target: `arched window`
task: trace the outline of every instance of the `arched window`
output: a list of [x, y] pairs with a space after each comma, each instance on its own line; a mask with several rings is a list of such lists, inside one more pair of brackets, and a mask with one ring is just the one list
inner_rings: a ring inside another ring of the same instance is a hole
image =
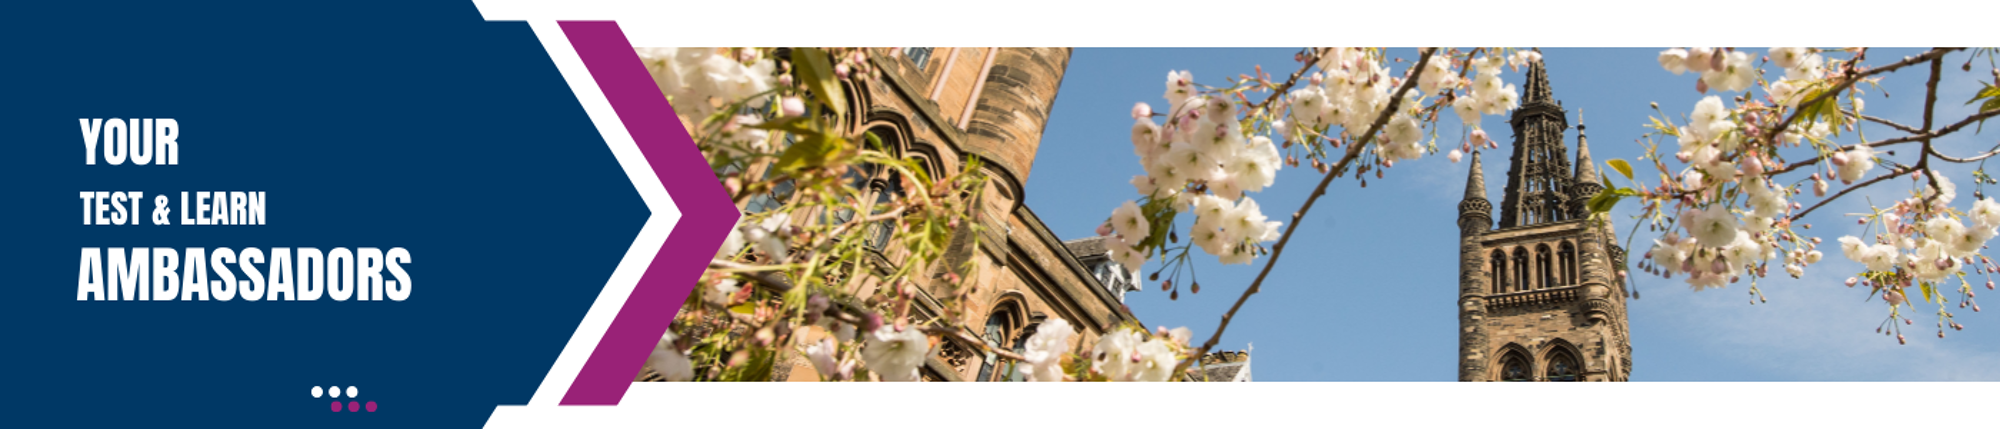
[[1533, 373], [1528, 360], [1518, 351], [1509, 351], [1501, 361], [1499, 377], [1499, 381], [1520, 382], [1533, 381]]
[[1550, 353], [1548, 362], [1546, 366], [1547, 372], [1544, 379], [1548, 381], [1580, 381], [1577, 361], [1572, 353], [1567, 348], [1558, 348]]
[[1530, 279], [1529, 274], [1530, 270], [1528, 249], [1522, 248], [1516, 248], [1513, 253], [1513, 273], [1514, 281], [1509, 290], [1515, 292], [1522, 291], [1530, 290]]
[[[876, 164], [859, 164], [849, 169], [843, 176], [848, 186], [856, 191], [861, 201], [873, 201], [875, 214], [886, 211], [889, 204], [905, 198], [901, 173], [891, 168]], [[866, 245], [877, 250], [885, 249], [894, 231], [895, 222], [891, 219], [864, 225]], [[893, 152], [899, 145], [899, 136], [892, 127], [880, 126], [866, 132], [881, 141], [880, 151]], [[839, 208], [828, 212], [820, 218], [825, 224], [838, 224], [853, 220], [856, 214], [852, 208]]]
[[1553, 257], [1553, 253], [1546, 244], [1541, 244], [1536, 246], [1535, 255], [1537, 282], [1535, 289], [1545, 289], [1556, 285]]
[[1576, 246], [1570, 242], [1566, 241], [1561, 243], [1560, 248], [1563, 282], [1564, 285], [1574, 285], [1580, 283], [1580, 278], [1578, 274], [1578, 256]]
[[[990, 348], [999, 349], [1006, 349], [1008, 344], [1013, 343], [1014, 332], [1019, 328], [1014, 316], [1016, 312], [1014, 304], [1010, 302], [997, 307], [988, 319], [981, 338]], [[997, 354], [987, 353], [983, 360], [977, 381], [1004, 381], [1008, 371], [1003, 370], [1012, 364], [999, 362], [1000, 358]]]
[[1491, 273], [1490, 280], [1492, 289], [1491, 293], [1506, 293], [1509, 289], [1508, 284], [1511, 280], [1507, 274], [1507, 259], [1505, 253], [1500, 250], [1495, 250], [1491, 255]]

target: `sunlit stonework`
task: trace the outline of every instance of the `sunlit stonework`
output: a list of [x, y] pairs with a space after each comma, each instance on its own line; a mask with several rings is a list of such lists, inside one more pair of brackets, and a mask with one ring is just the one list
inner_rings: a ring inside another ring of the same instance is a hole
[[1510, 120], [1515, 140], [1496, 230], [1478, 151], [1472, 154], [1465, 196], [1458, 209], [1461, 234], [1460, 297], [1460, 381], [1627, 381], [1632, 363], [1623, 284], [1614, 273], [1624, 257], [1609, 224], [1590, 222], [1585, 202], [1603, 189], [1589, 153], [1583, 125], [1578, 124], [1577, 156], [1573, 164], [1566, 154], [1564, 133], [1569, 127], [1566, 110], [1553, 97], [1543, 64], [1531, 63], [1525, 98]]

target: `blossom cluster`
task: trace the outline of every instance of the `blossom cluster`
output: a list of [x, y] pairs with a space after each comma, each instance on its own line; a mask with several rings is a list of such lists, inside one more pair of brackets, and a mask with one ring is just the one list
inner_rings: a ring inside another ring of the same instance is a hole
[[[1075, 329], [1065, 319], [1051, 318], [1036, 326], [1036, 333], [1025, 340], [1016, 369], [1029, 382], [1084, 380], [1157, 382], [1172, 380], [1173, 371], [1187, 352], [1191, 333], [1187, 328], [1159, 329], [1150, 334], [1134, 327], [1121, 326], [1104, 335], [1080, 357], [1069, 353]], [[820, 376], [828, 380], [853, 380], [857, 369], [865, 369], [877, 375], [881, 381], [919, 381], [919, 369], [933, 353], [929, 337], [918, 328], [883, 325], [867, 333], [856, 353], [844, 352], [841, 345], [856, 339], [856, 332], [850, 324], [815, 343], [803, 347], [802, 353]], [[677, 335], [669, 330], [663, 337], [645, 364], [669, 381], [687, 381], [694, 378], [690, 360], [677, 344]], [[1086, 360], [1089, 366], [1077, 367], [1080, 372], [1073, 375], [1065, 369], [1065, 360]]]
[[[1227, 99], [1201, 94], [1188, 71], [1168, 72], [1165, 97], [1171, 105], [1165, 126], [1154, 122], [1152, 106], [1141, 102], [1134, 106], [1131, 134], [1134, 151], [1147, 174], [1133, 177], [1131, 184], [1151, 201], [1170, 201], [1173, 207], [1196, 213], [1196, 224], [1190, 234], [1204, 251], [1228, 263], [1248, 263], [1257, 254], [1253, 244], [1277, 239], [1279, 222], [1268, 221], [1253, 199], [1244, 194], [1261, 191], [1272, 184], [1283, 163], [1275, 144], [1265, 135], [1249, 135], [1244, 129], [1237, 104]], [[1149, 211], [1129, 200], [1114, 210], [1108, 225], [1098, 231], [1114, 241], [1108, 248], [1112, 258], [1136, 274], [1154, 247], [1147, 244], [1165, 241], [1154, 236], [1157, 220], [1172, 221], [1159, 215], [1160, 209]]]
[[728, 104], [743, 101], [756, 108], [764, 107], [770, 100], [765, 97], [752, 97], [767, 92], [780, 83], [775, 75], [776, 62], [759, 50], [727, 48], [637, 48], [638, 54], [664, 95], [669, 98], [675, 111], [691, 118], [706, 118]]
[[[1137, 103], [1132, 110], [1131, 143], [1145, 174], [1133, 177], [1131, 183], [1142, 199], [1122, 203], [1098, 232], [1111, 238], [1110, 257], [1136, 274], [1154, 253], [1169, 258], [1170, 242], [1159, 235], [1172, 234], [1175, 213], [1192, 212], [1196, 219], [1189, 233], [1192, 244], [1225, 264], [1249, 264], [1264, 251], [1261, 244], [1282, 238], [1281, 223], [1269, 220], [1251, 194], [1272, 186], [1277, 172], [1287, 165], [1298, 166], [1298, 155], [1282, 155], [1280, 149], [1303, 152], [1323, 174], [1331, 169], [1320, 161], [1326, 147], [1337, 148], [1350, 141], [1373, 140], [1368, 154], [1381, 169], [1437, 151], [1425, 142], [1426, 110], [1452, 108], [1475, 130], [1482, 114], [1505, 114], [1520, 105], [1520, 90], [1498, 77], [1502, 69], [1540, 61], [1540, 53], [1532, 51], [1495, 52], [1476, 58], [1439, 53], [1397, 75], [1386, 66], [1381, 49], [1331, 48], [1315, 51], [1316, 60], [1302, 67], [1312, 71], [1304, 81], [1249, 86], [1250, 79], [1230, 88], [1214, 89], [1197, 85], [1189, 71], [1169, 71], [1165, 81], [1167, 110], [1158, 115], [1150, 104]], [[1476, 146], [1498, 146], [1476, 129], [1462, 148], [1449, 155], [1454, 162]], [[1402, 103], [1393, 103], [1394, 90], [1419, 69], [1415, 91], [1406, 92]], [[1274, 95], [1262, 104], [1251, 104], [1242, 94], [1250, 90], [1274, 90]], [[1399, 104], [1374, 136], [1367, 136], [1393, 104]], [[1476, 78], [1467, 79], [1457, 67], [1477, 68]], [[1423, 102], [1434, 95], [1447, 97], [1427, 108]]]
[[[1858, 95], [1839, 100], [1839, 91], [1857, 92], [1853, 63], [1829, 59], [1809, 48], [1772, 48], [1761, 58], [1782, 70], [1781, 77], [1767, 80], [1756, 55], [1741, 49], [1675, 48], [1659, 53], [1658, 64], [1671, 73], [1698, 72], [1697, 91], [1725, 93], [1703, 97], [1678, 127], [1671, 118], [1654, 120], [1653, 129], [1677, 139], [1678, 147], [1670, 158], [1653, 154], [1664, 180], [1655, 188], [1634, 192], [1648, 200], [1647, 212], [1675, 217], [1679, 223], [1662, 225], [1669, 231], [1654, 242], [1640, 268], [1670, 278], [1681, 273], [1694, 290], [1722, 287], [1746, 277], [1768, 276], [1768, 260], [1779, 259], [1786, 273], [1796, 278], [1822, 258], [1819, 238], [1797, 236], [1795, 220], [1811, 211], [1794, 200], [1809, 188], [1815, 197], [1826, 197], [1835, 179], [1846, 185], [1865, 186], [1899, 175], [1909, 175], [1915, 190], [1892, 205], [1860, 216], [1859, 224], [1874, 224], [1880, 233], [1871, 238], [1844, 236], [1838, 240], [1844, 257], [1867, 266], [1867, 271], [1846, 281], [1847, 286], [1866, 285], [1892, 305], [1904, 304], [1919, 286], [1926, 301], [1944, 302], [1939, 291], [1945, 281], [1972, 265], [1980, 272], [2000, 272], [1980, 251], [2000, 230], [2000, 204], [1987, 197], [1961, 212], [1953, 208], [1957, 186], [1939, 171], [1902, 165], [1882, 177], [1868, 178], [1884, 161], [1873, 142], [1844, 145], [1832, 141], [1843, 128], [1850, 130], [1865, 106]], [[1810, 147], [1813, 160], [1795, 164], [1785, 164], [1779, 148]], [[1790, 186], [1777, 185], [1777, 175], [1800, 169], [1814, 170]], [[1668, 169], [1668, 159], [1686, 165], [1677, 172]], [[1959, 289], [1970, 299], [1969, 283]], [[1762, 97], [1750, 92], [1761, 88]]]

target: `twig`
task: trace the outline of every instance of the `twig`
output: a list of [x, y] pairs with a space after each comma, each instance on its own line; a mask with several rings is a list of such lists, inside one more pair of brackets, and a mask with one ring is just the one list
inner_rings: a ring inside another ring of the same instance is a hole
[[1915, 167], [1911, 167], [1898, 170], [1889, 174], [1866, 180], [1844, 189], [1830, 197], [1823, 200], [1790, 217], [1793, 219], [1803, 219], [1806, 215], [1852, 191], [1863, 188], [1873, 184], [1890, 178], [1901, 177], [1916, 169]]
[[1864, 120], [1888, 126], [1903, 132], [1914, 134], [1921, 134], [1925, 132], [1917, 128], [1895, 122], [1887, 119], [1871, 116], [1859, 114], [1851, 110], [1844, 110], [1841, 113]]

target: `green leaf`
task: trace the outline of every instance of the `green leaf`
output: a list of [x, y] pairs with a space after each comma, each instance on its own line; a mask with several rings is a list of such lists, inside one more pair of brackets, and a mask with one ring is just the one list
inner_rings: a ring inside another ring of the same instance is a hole
[[[1980, 106], [1979, 112], [1983, 112], [1991, 110], [2000, 109], [2000, 86], [1981, 83], [1986, 86], [1965, 104], [1970, 105], [1982, 99], [1988, 100]], [[1979, 121], [1976, 132], [1983, 131], [1983, 124], [1985, 120], [1983, 119]]]
[[1933, 302], [1933, 297], [1934, 293], [1933, 289], [1930, 284], [1924, 283], [1926, 284], [1920, 284], [1921, 291], [1926, 302]]
[[1624, 160], [1615, 158], [1608, 161], [1607, 162], [1612, 168], [1620, 173], [1629, 180], [1633, 179], [1634, 175], [1632, 171], [1632, 167]]
[[1991, 84], [1981, 84], [1986, 86], [1971, 99], [1964, 104], [1969, 105], [1984, 99], [2000, 97], [2000, 86], [1996, 86]]
[[833, 66], [829, 62], [829, 55], [817, 48], [800, 48], [793, 51], [791, 55], [794, 76], [797, 81], [804, 83], [813, 96], [814, 101], [830, 110], [837, 116], [844, 114], [846, 104], [842, 87], [837, 84]]
[[1607, 213], [1614, 208], [1617, 203], [1624, 198], [1630, 197], [1639, 195], [1636, 192], [1628, 188], [1608, 188], [1591, 198], [1587, 203], [1587, 207], [1594, 213]]
[[787, 148], [780, 156], [774, 167], [778, 172], [787, 174], [801, 170], [825, 166], [843, 150], [846, 142], [844, 139], [817, 134], [811, 135]]
[[755, 310], [754, 303], [747, 302], [727, 309], [731, 312], [739, 314], [753, 314]]

